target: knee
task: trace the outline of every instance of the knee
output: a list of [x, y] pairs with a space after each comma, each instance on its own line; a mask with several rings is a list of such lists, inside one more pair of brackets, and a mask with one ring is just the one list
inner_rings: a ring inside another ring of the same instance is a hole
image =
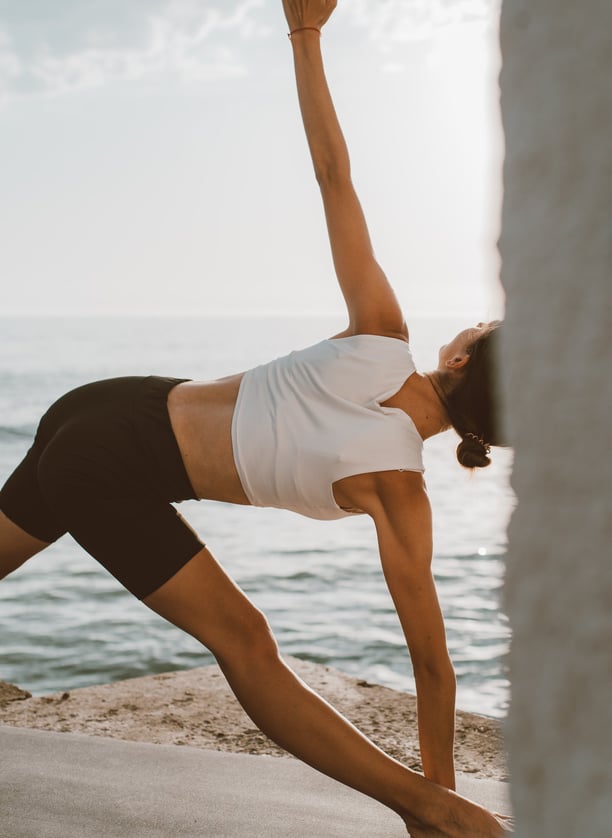
[[4, 578], [25, 563], [28, 559], [48, 546], [48, 542], [43, 541], [29, 534], [9, 518], [4, 512], [0, 510], [0, 579]]
[[246, 639], [248, 644], [249, 656], [263, 659], [271, 657], [278, 657], [279, 652], [277, 643], [266, 616], [259, 609], [254, 609]]
[[217, 649], [211, 649], [222, 666], [231, 663], [232, 667], [238, 666], [251, 668], [278, 660], [279, 656], [279, 651], [277, 643], [267, 619], [259, 609], [252, 607], [247, 614], [243, 614], [238, 622], [228, 628]]

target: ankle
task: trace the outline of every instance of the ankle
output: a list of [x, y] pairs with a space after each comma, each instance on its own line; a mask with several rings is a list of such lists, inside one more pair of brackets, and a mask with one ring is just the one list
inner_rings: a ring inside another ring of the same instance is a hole
[[443, 814], [452, 804], [452, 799], [457, 796], [447, 789], [428, 780], [421, 775], [413, 772], [415, 778], [408, 793], [406, 789], [396, 805], [391, 804], [391, 808], [401, 817], [410, 833], [421, 835], [437, 834], [444, 820]]

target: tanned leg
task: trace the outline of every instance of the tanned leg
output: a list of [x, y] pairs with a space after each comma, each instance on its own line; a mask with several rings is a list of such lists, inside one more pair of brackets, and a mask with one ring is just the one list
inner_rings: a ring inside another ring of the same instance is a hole
[[238, 700], [259, 728], [282, 747], [320, 771], [382, 802], [401, 815], [413, 838], [499, 838], [505, 831], [489, 812], [461, 797], [428, 781], [381, 751], [330, 705], [314, 692], [283, 662], [264, 616], [225, 573], [209, 552], [204, 548], [168, 582], [144, 600], [150, 608], [198, 639], [213, 652]]
[[48, 546], [48, 542], [43, 541], [30, 535], [9, 519], [4, 513], [0, 511], [0, 580], [19, 567], [28, 559]]

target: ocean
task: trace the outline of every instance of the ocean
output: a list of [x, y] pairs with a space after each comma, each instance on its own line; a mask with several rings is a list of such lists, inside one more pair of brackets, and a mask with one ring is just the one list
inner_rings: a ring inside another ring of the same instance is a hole
[[[283, 652], [336, 668], [369, 681], [414, 693], [414, 680], [405, 642], [380, 569], [373, 526], [366, 515], [334, 522], [318, 522], [288, 512], [190, 500], [179, 508], [228, 572], [267, 615]], [[315, 317], [0, 317], [0, 485], [29, 449], [40, 416], [55, 399], [80, 384], [114, 376], [155, 374], [206, 380], [233, 373], [328, 337], [345, 327], [342, 319]], [[67, 535], [0, 583], [0, 680], [15, 683], [37, 695], [150, 674], [199, 666], [214, 660], [196, 641], [160, 618], [126, 591]], [[509, 484], [512, 462], [511, 450], [493, 449], [493, 465], [470, 476], [455, 461], [456, 434], [449, 432], [427, 441], [425, 448], [426, 479], [434, 513], [434, 571], [447, 629], [448, 645], [457, 673], [457, 707], [501, 719], [507, 713], [508, 689], [505, 659], [509, 641], [509, 623], [500, 608], [507, 524], [514, 502]], [[452, 318], [429, 320], [417, 317], [411, 324], [411, 345], [420, 370], [435, 368], [438, 346], [470, 323]]]

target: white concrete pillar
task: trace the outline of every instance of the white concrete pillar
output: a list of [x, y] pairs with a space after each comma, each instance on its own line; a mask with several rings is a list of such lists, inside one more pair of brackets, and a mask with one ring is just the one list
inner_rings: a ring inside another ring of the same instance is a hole
[[515, 449], [514, 486], [519, 502], [510, 526], [506, 602], [514, 636], [510, 658], [512, 697], [507, 730], [514, 803], [520, 838], [610, 838], [612, 834], [612, 3], [608, 0], [505, 0], [501, 19], [501, 101], [506, 144], [503, 227], [500, 243], [507, 308], [502, 366], [508, 426]]

